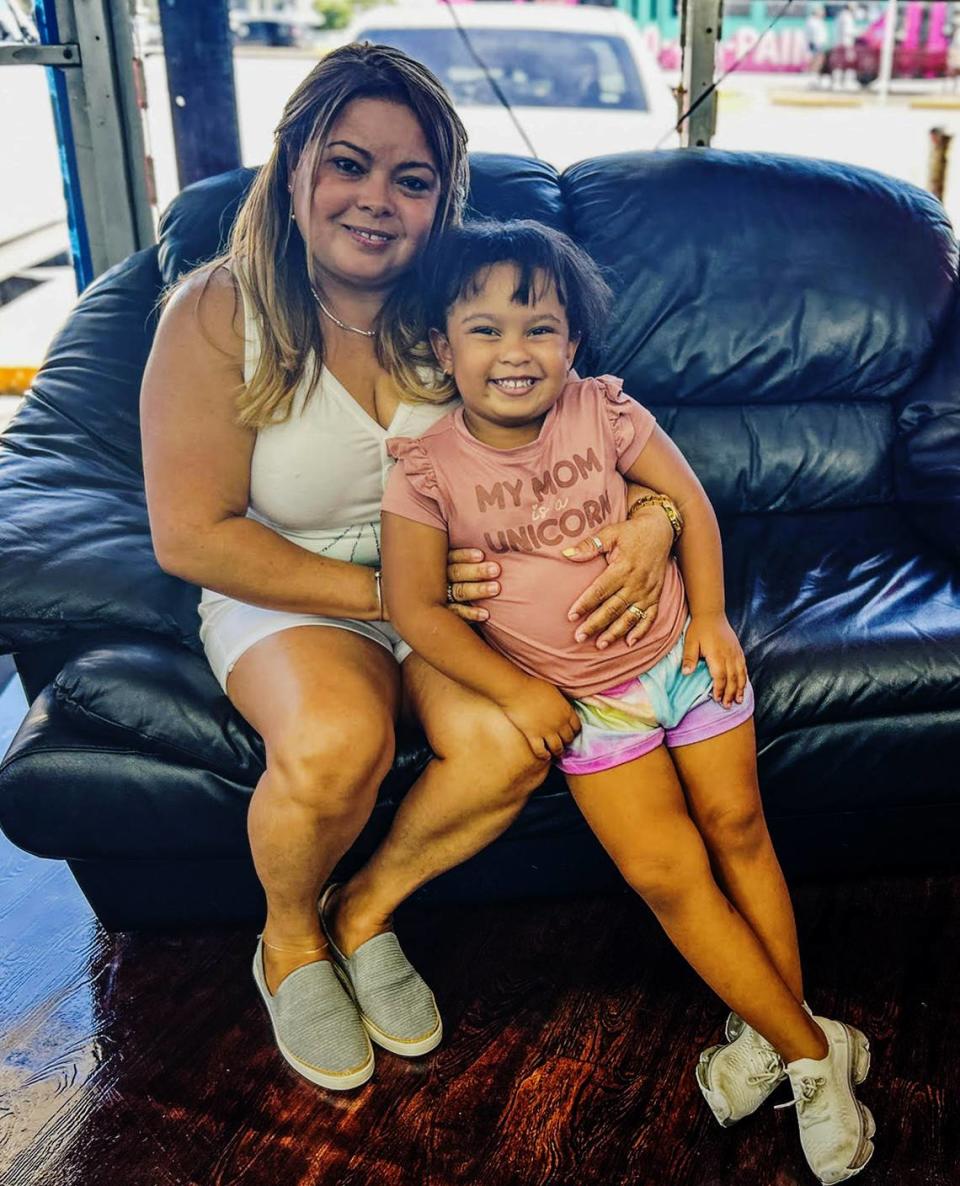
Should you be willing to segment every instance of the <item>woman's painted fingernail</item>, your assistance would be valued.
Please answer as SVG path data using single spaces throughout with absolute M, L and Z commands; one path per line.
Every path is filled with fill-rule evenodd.
M 498 583 L 494 582 L 486 585 L 484 588 L 485 593 L 489 595 L 494 595 L 499 591 L 499 587 Z
M 580 616 L 578 613 L 572 611 L 568 613 L 568 620 L 573 621 L 577 621 Z
M 586 633 L 582 631 L 578 631 L 575 635 L 576 642 L 581 642 L 585 641 L 587 637 Z
M 489 617 L 489 612 L 485 610 L 481 609 L 479 612 L 479 620 L 487 620 Z
M 498 568 L 495 564 L 490 564 L 485 567 L 484 572 L 485 576 L 490 577 L 494 577 L 498 575 Z
M 609 643 L 605 640 L 600 640 L 597 644 L 598 649 L 606 649 Z
M 627 644 L 630 648 L 635 645 L 638 640 L 632 637 L 627 639 Z

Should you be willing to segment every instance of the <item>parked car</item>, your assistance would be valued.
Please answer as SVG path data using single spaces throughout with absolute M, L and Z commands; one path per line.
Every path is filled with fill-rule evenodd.
M 248 13 L 232 9 L 230 16 L 230 27 L 235 44 L 252 45 L 263 45 L 271 47 L 298 47 L 310 41 L 316 22 L 311 22 L 288 15 L 268 16 L 258 13 Z
M 653 148 L 667 136 L 676 120 L 676 105 L 661 69 L 647 50 L 632 19 L 617 10 L 594 7 L 520 5 L 495 1 L 473 5 L 381 8 L 365 12 L 350 29 L 349 39 L 394 45 L 427 65 L 446 86 L 467 128 L 471 150 L 530 155 L 531 143 L 537 155 L 560 170 L 582 158 L 630 150 Z M 497 93 L 499 89 L 529 140 L 528 145 Z

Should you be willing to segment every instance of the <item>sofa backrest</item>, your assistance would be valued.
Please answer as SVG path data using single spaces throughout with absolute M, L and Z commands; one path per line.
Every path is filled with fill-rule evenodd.
M 875 173 L 816 162 L 715 152 L 688 151 L 614 156 L 581 163 L 560 176 L 548 165 L 518 157 L 473 156 L 471 213 L 538 218 L 573 234 L 608 272 L 617 294 L 606 343 L 585 350 L 580 370 L 620 373 L 630 394 L 649 405 L 690 458 L 722 514 L 784 512 L 891 502 L 896 495 L 894 446 L 898 422 L 920 425 L 919 446 L 898 455 L 912 465 L 931 436 L 924 412 L 910 403 L 912 385 L 945 366 L 956 411 L 960 359 L 936 346 L 955 299 L 957 259 L 953 235 L 941 207 L 923 192 Z M 159 247 L 140 253 L 97 280 L 55 340 L 31 396 L 7 433 L 0 458 L 0 648 L 17 650 L 62 638 L 79 628 L 133 627 L 167 635 L 196 647 L 196 590 L 160 572 L 153 558 L 143 492 L 137 408 L 140 382 L 163 287 L 220 247 L 254 171 L 239 170 L 185 189 L 163 217 Z
M 892 460 L 898 399 L 927 367 L 955 298 L 958 256 L 953 232 L 941 206 L 930 195 L 881 174 L 823 162 L 739 153 L 684 151 L 602 158 L 575 166 L 561 178 L 565 202 L 576 237 L 613 276 L 617 300 L 599 367 L 624 377 L 626 390 L 652 409 L 697 470 L 720 513 L 789 512 L 885 503 L 894 499 Z

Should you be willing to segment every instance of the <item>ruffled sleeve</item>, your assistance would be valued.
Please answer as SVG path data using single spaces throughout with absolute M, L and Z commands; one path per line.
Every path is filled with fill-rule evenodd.
M 646 445 L 656 426 L 655 416 L 624 392 L 622 379 L 611 375 L 604 375 L 593 380 L 597 387 L 597 392 L 602 408 L 605 423 L 611 435 L 616 450 L 618 470 L 623 473 L 630 469 Z
M 396 462 L 387 478 L 382 505 L 383 510 L 441 530 L 447 530 L 447 518 L 443 497 L 433 462 L 421 439 L 398 437 L 387 440 L 387 451 Z

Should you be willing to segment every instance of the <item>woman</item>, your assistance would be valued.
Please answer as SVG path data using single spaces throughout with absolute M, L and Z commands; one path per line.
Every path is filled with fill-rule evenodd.
M 203 587 L 201 636 L 210 664 L 234 706 L 264 738 L 267 766 L 251 801 L 248 826 L 253 859 L 267 899 L 267 916 L 253 970 L 283 1057 L 310 1080 L 334 1090 L 358 1086 L 374 1071 L 368 1033 L 382 1047 L 412 1057 L 438 1044 L 443 1028 L 431 993 L 404 957 L 390 926 L 393 910 L 419 886 L 480 850 L 507 827 L 547 770 L 496 706 L 458 686 L 412 654 L 389 624 L 389 592 L 379 584 L 379 512 L 390 436 L 420 433 L 450 405 L 402 403 L 387 371 L 404 333 L 396 285 L 434 234 L 460 218 L 467 187 L 466 135 L 441 86 L 425 68 L 392 48 L 353 44 L 326 56 L 288 101 L 270 153 L 238 217 L 227 253 L 182 281 L 164 310 L 144 379 L 142 411 L 145 474 L 155 551 L 164 569 Z M 673 531 L 661 507 L 654 506 L 578 545 L 578 556 L 612 553 L 606 573 L 577 602 L 582 631 L 604 644 L 629 632 L 640 637 L 654 614 Z M 402 706 L 420 719 L 435 756 L 400 806 L 390 834 L 363 870 L 317 905 L 319 890 L 367 821 L 394 754 L 394 727 Z M 449 555 L 452 610 L 471 621 L 482 614 L 468 603 L 497 591 L 498 568 L 469 550 Z

